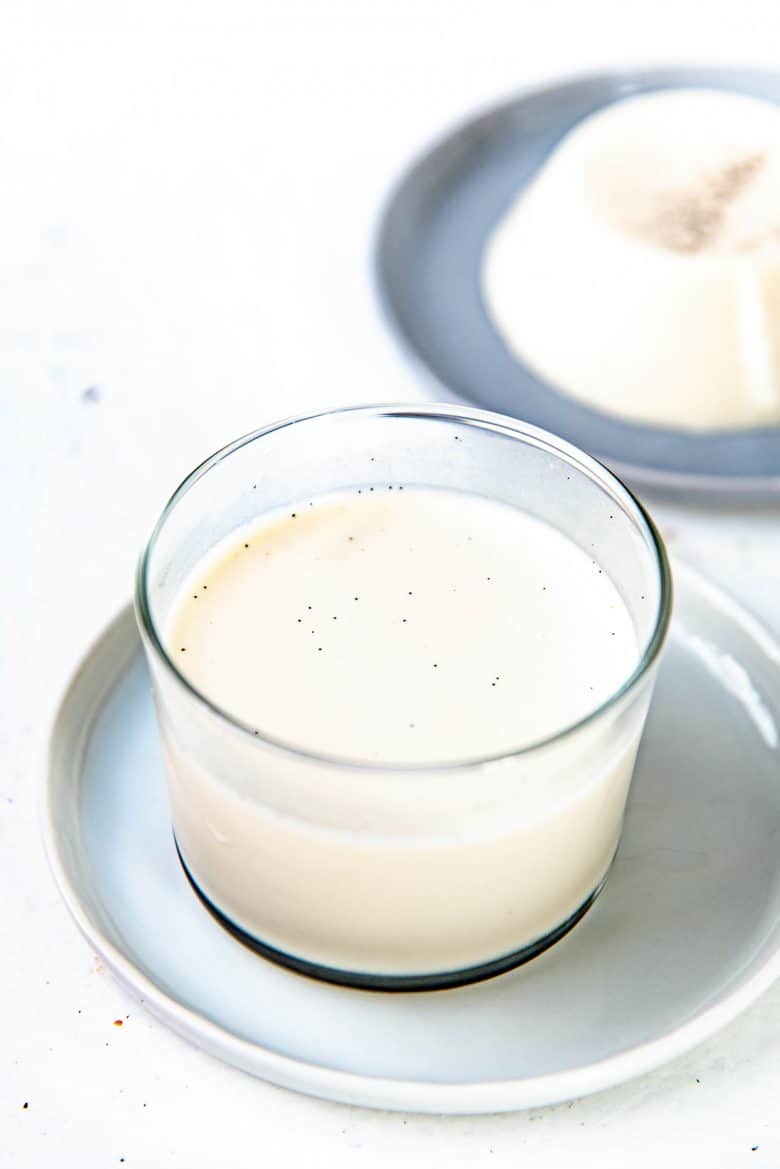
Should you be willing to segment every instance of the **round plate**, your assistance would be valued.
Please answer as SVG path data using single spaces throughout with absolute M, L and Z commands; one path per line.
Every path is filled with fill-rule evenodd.
M 584 448 L 635 484 L 684 493 L 763 497 L 780 495 L 780 427 L 702 434 L 632 424 L 591 409 L 540 380 L 509 352 L 487 315 L 482 299 L 480 274 L 484 246 L 493 227 L 565 133 L 591 112 L 628 95 L 679 86 L 698 86 L 731 90 L 780 101 L 780 75 L 771 72 L 698 68 L 649 70 L 591 76 L 535 90 L 477 117 L 443 138 L 408 171 L 391 197 L 380 224 L 376 248 L 376 271 L 382 303 L 400 338 L 440 385 L 455 396 L 544 427 Z
M 699 1042 L 734 1017 L 780 974 L 780 776 L 777 765 L 780 718 L 780 647 L 751 617 L 701 578 L 678 568 L 676 613 L 637 767 L 623 842 L 605 890 L 583 922 L 551 950 L 513 973 L 468 988 L 404 995 L 355 991 L 315 982 L 269 963 L 245 948 L 217 924 L 192 893 L 175 854 L 150 687 L 130 610 L 125 611 L 92 648 L 65 695 L 53 732 L 44 813 L 46 846 L 57 883 L 79 927 L 125 985 L 164 1023 L 221 1059 L 283 1086 L 349 1103 L 428 1112 L 492 1112 L 546 1104 L 596 1091 L 651 1069 Z

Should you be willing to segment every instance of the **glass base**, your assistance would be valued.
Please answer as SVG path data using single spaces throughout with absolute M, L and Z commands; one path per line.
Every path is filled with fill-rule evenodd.
M 415 975 L 387 975 L 344 970 L 316 963 L 287 953 L 271 946 L 250 934 L 227 917 L 208 897 L 199 886 L 187 866 L 174 835 L 174 841 L 181 866 L 192 888 L 204 906 L 220 925 L 239 941 L 263 957 L 304 976 L 350 988 L 386 992 L 411 992 L 450 989 L 485 980 L 507 972 L 533 959 L 563 938 L 583 917 L 594 902 L 605 884 L 606 876 L 569 918 L 541 938 L 512 952 L 478 965 L 459 970 Z

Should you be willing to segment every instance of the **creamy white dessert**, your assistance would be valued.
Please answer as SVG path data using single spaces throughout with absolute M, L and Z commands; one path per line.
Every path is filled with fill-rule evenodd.
M 530 756 L 510 753 L 559 733 L 605 703 L 631 675 L 641 650 L 627 606 L 602 566 L 561 532 L 521 511 L 474 495 L 397 485 L 362 488 L 301 503 L 240 529 L 195 567 L 175 600 L 164 640 L 178 667 L 200 692 L 250 731 L 194 721 L 184 737 L 161 704 L 160 715 L 176 835 L 185 863 L 202 892 L 236 924 L 274 948 L 328 966 L 387 975 L 466 969 L 532 943 L 566 921 L 599 886 L 614 854 L 646 703 L 642 702 Z M 504 754 L 509 758 L 469 770 L 458 763 Z M 310 755 L 342 757 L 370 768 L 345 767 Z M 266 738 L 290 745 L 291 751 L 269 746 Z
M 179 667 L 202 693 L 253 729 L 306 751 L 373 763 L 426 765 L 500 754 L 549 737 L 603 703 L 632 671 L 637 655 L 636 635 L 627 609 L 609 576 L 564 534 L 521 511 L 469 494 L 398 486 L 323 497 L 262 518 L 217 548 L 192 574 L 175 603 L 166 642 Z
M 780 423 L 780 108 L 760 99 L 719 91 L 677 89 L 628 98 L 589 116 L 568 133 L 492 233 L 484 255 L 483 290 L 487 311 L 512 352 L 545 380 L 588 405 L 633 421 L 703 431 Z

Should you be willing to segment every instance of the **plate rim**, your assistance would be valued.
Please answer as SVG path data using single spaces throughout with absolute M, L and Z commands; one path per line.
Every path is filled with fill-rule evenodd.
M 737 987 L 672 1030 L 616 1054 L 576 1068 L 519 1078 L 448 1083 L 367 1075 L 342 1070 L 284 1054 L 241 1037 L 176 999 L 125 955 L 83 905 L 75 879 L 71 878 L 55 814 L 55 789 L 78 782 L 87 746 L 99 713 L 141 648 L 131 605 L 127 604 L 93 639 L 70 675 L 52 721 L 39 793 L 39 817 L 45 854 L 55 883 L 69 913 L 86 941 L 96 950 L 121 985 L 154 1016 L 180 1036 L 226 1063 L 282 1087 L 340 1103 L 397 1111 L 459 1115 L 507 1112 L 561 1103 L 607 1089 L 651 1071 L 700 1044 L 730 1023 L 780 977 L 780 936 L 757 970 Z M 674 570 L 739 626 L 765 656 L 772 656 L 780 669 L 780 639 L 743 604 L 703 574 L 678 559 Z M 95 687 L 87 719 L 71 731 L 71 712 L 85 704 L 78 691 L 97 667 L 96 657 L 116 643 L 122 648 Z
M 375 216 L 370 242 L 370 282 L 380 318 L 397 344 L 398 351 L 413 374 L 449 401 L 485 409 L 493 409 L 460 394 L 441 377 L 420 352 L 400 320 L 384 274 L 384 259 L 391 217 L 397 201 L 425 169 L 438 152 L 531 98 L 552 95 L 561 90 L 588 83 L 668 83 L 679 72 L 693 72 L 699 76 L 701 85 L 743 75 L 777 79 L 780 86 L 780 70 L 749 66 L 717 66 L 692 62 L 669 65 L 645 64 L 612 69 L 574 71 L 549 80 L 535 82 L 483 103 L 470 112 L 465 112 L 429 137 L 406 161 L 381 200 Z M 698 472 L 665 471 L 610 457 L 601 451 L 587 449 L 589 454 L 605 464 L 613 473 L 633 486 L 650 490 L 660 495 L 670 495 L 702 501 L 773 502 L 780 498 L 780 474 L 749 477 L 744 475 L 717 475 Z M 565 392 L 539 378 L 529 369 L 528 373 L 546 389 L 566 397 Z M 730 430 L 722 434 L 744 435 L 744 430 Z M 532 424 L 524 415 L 517 413 L 514 417 Z M 567 440 L 581 446 L 575 437 Z M 642 424 L 634 424 L 641 433 Z

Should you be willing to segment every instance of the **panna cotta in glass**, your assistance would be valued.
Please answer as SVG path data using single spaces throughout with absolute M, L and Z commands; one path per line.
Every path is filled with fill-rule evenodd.
M 574 925 L 600 891 L 618 844 L 630 780 L 669 610 L 669 579 L 658 535 L 628 492 L 598 464 L 553 437 L 496 416 L 446 406 L 336 411 L 261 431 L 220 452 L 182 485 L 158 525 L 139 572 L 138 611 L 155 687 L 176 842 L 188 879 L 220 922 L 261 953 L 301 971 L 353 985 L 406 988 L 454 985 L 506 969 L 541 951 Z

